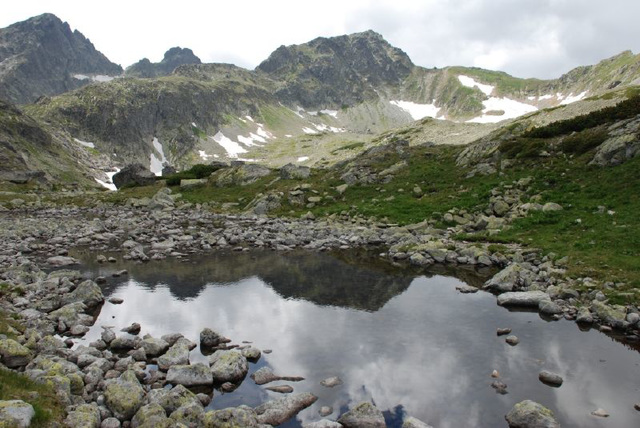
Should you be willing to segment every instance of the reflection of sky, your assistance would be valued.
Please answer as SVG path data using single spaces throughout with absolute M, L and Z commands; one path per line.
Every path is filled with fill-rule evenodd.
M 320 397 L 316 404 L 299 415 L 301 421 L 317 420 L 320 406 L 328 405 L 335 408 L 334 419 L 351 404 L 363 400 L 373 400 L 382 411 L 393 411 L 398 406 L 411 415 L 439 427 L 505 426 L 504 416 L 515 402 L 530 398 L 550 407 L 558 415 L 563 426 L 638 426 L 640 416 L 632 407 L 639 400 L 640 358 L 638 353 L 626 349 L 597 332 L 581 332 L 570 322 L 547 323 L 533 313 L 511 313 L 497 306 L 493 296 L 485 293 L 462 295 L 455 291 L 456 279 L 437 276 L 432 278 L 418 277 L 405 292 L 394 297 L 378 312 L 367 312 L 335 307 L 324 307 L 302 300 L 286 300 L 257 277 L 248 277 L 233 285 L 208 284 L 194 299 L 178 300 L 170 294 L 170 285 L 137 283 L 134 277 L 123 282 L 111 294 L 125 299 L 122 305 L 105 304 L 96 325 L 86 337 L 87 341 L 95 340 L 101 332 L 100 325 L 114 325 L 119 329 L 135 321 L 142 324 L 142 332 L 157 336 L 178 331 L 196 342 L 201 329 L 210 327 L 239 343 L 246 340 L 263 349 L 273 349 L 273 354 L 264 355 L 258 366 L 268 363 L 277 374 L 306 377 L 305 381 L 291 384 L 297 392 L 309 391 Z M 264 392 L 249 379 L 235 393 L 215 396 L 212 406 L 219 407 L 242 404 L 256 405 L 277 393 Z M 563 374 L 565 382 L 561 388 L 551 388 L 539 382 L 537 376 L 543 368 Z M 508 387 L 509 395 L 498 395 L 490 386 L 492 369 L 498 369 Z M 497 327 L 511 327 L 522 342 L 511 348 L 495 332 Z M 330 389 L 318 385 L 321 379 L 338 375 L 344 380 L 344 385 Z M 588 414 L 600 406 L 612 414 L 605 422 Z M 196 349 L 191 361 L 205 361 Z M 357 286 L 345 278 L 345 287 Z

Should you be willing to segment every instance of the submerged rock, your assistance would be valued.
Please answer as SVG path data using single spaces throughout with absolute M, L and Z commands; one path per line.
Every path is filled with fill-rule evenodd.
M 510 428 L 559 428 L 560 426 L 556 420 L 552 411 L 541 405 L 540 404 L 530 400 L 524 400 L 514 405 L 510 412 L 506 415 L 506 419 Z
M 538 307 L 541 301 L 548 300 L 549 296 L 543 291 L 527 291 L 523 292 L 508 292 L 499 295 L 497 301 L 499 305 L 504 306 L 533 307 Z
M 261 385 L 275 381 L 281 380 L 295 382 L 304 380 L 304 377 L 281 376 L 274 374 L 270 368 L 265 366 L 259 369 L 250 376 L 254 381 L 257 385 Z

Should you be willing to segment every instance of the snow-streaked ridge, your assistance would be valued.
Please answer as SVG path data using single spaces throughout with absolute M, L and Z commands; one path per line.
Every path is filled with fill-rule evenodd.
M 480 83 L 476 81 L 472 78 L 464 75 L 458 75 L 458 79 L 463 86 L 472 88 L 476 87 L 486 95 L 490 96 L 494 89 L 494 86 Z
M 152 144 L 159 157 L 158 157 L 152 152 L 150 155 L 150 171 L 157 176 L 161 176 L 162 174 L 163 165 L 168 161 L 164 153 L 162 145 L 156 137 L 154 137 Z

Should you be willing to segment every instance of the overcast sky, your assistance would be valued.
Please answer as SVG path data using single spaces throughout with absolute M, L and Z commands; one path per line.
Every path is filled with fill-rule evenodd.
M 592 64 L 625 50 L 640 51 L 640 0 L 327 0 L 305 1 L 301 0 L 181 1 L 112 0 L 99 2 L 84 0 L 22 0 L 4 2 L 0 16 L 0 28 L 45 12 L 53 13 L 89 38 L 109 59 L 125 67 L 145 57 L 154 62 L 160 61 L 165 51 L 172 46 L 189 47 L 204 62 L 227 62 L 253 69 L 280 45 L 300 44 L 319 36 L 334 36 L 372 29 L 380 33 L 393 45 L 407 52 L 415 64 L 427 67 L 454 65 L 475 66 L 504 71 L 519 77 L 554 78 L 576 66 Z

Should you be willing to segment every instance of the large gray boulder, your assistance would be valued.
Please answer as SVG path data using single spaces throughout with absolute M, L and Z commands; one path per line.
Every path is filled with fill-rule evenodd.
M 254 428 L 259 426 L 258 423 L 257 416 L 254 410 L 245 406 L 241 406 L 236 408 L 228 408 L 206 412 L 204 416 L 203 423 L 206 428 L 230 428 L 239 427 Z
M 32 405 L 21 400 L 0 400 L 0 426 L 7 427 L 26 428 L 30 426 L 32 418 L 36 415 Z
M 208 386 L 213 384 L 213 375 L 211 369 L 206 365 L 202 363 L 197 363 L 190 365 L 175 365 L 169 368 L 166 378 L 167 383 L 178 384 L 188 387 L 199 386 Z
M 106 406 L 113 414 L 117 418 L 122 421 L 129 420 L 133 417 L 142 405 L 145 397 L 145 392 L 136 377 L 135 372 L 131 370 L 127 370 L 117 379 L 107 381 L 104 393 Z
M 598 147 L 594 158 L 589 164 L 601 166 L 613 166 L 618 165 L 636 156 L 640 153 L 640 139 L 637 134 L 630 133 L 628 134 L 618 135 L 608 139 Z
M 346 428 L 385 428 L 386 426 L 383 413 L 369 402 L 362 402 L 357 405 L 338 419 L 338 422 Z
M 227 382 L 236 383 L 244 379 L 244 378 L 248 372 L 248 362 L 241 352 L 236 350 L 219 350 L 212 354 L 209 358 L 213 380 L 217 384 L 221 384 Z
M 131 425 L 133 428 L 137 428 L 141 426 L 171 426 L 171 422 L 167 416 L 164 408 L 157 403 L 151 403 L 141 407 L 136 413 L 131 421 Z
M 64 424 L 69 427 L 96 428 L 100 428 L 101 418 L 100 410 L 94 402 L 93 404 L 84 404 L 79 406 L 73 411 L 68 414 Z
M 307 179 L 310 175 L 310 168 L 305 166 L 301 166 L 290 163 L 283 166 L 280 170 L 280 177 L 283 179 Z
M 119 172 L 113 176 L 112 180 L 116 187 L 120 189 L 126 186 L 144 186 L 153 184 L 155 181 L 155 176 L 149 169 L 138 163 L 134 163 L 126 166 Z
M 514 405 L 510 412 L 506 415 L 506 419 L 510 428 L 560 428 L 559 424 L 555 419 L 553 412 L 540 404 L 530 400 L 524 400 Z
M 500 306 L 534 307 L 538 309 L 540 302 L 550 299 L 549 297 L 544 291 L 534 290 L 536 291 L 514 292 L 509 292 L 498 295 L 497 301 Z
M 276 426 L 282 424 L 296 415 L 304 409 L 312 405 L 318 398 L 311 393 L 301 393 L 286 396 L 275 400 L 269 401 L 255 408 L 257 416 L 258 422 L 262 424 L 266 424 Z
M 79 284 L 72 292 L 65 295 L 62 299 L 62 303 L 65 304 L 76 302 L 81 302 L 87 306 L 87 308 L 92 308 L 104 302 L 104 296 L 101 289 L 94 281 L 86 280 Z
M 164 389 L 155 389 L 150 391 L 146 399 L 146 404 L 150 404 L 154 403 L 160 405 L 165 411 L 169 415 L 179 408 L 190 403 L 201 402 L 195 394 L 182 385 L 177 385 L 170 390 Z
M 171 366 L 178 365 L 184 365 L 189 364 L 189 352 L 190 352 L 188 339 L 180 338 L 165 354 L 160 356 L 157 360 L 158 366 L 160 370 L 167 371 Z
M 144 349 L 147 357 L 156 357 L 165 353 L 169 348 L 169 344 L 165 340 L 158 338 L 154 338 L 148 335 L 147 335 L 142 339 L 141 345 Z
M 209 328 L 204 328 L 200 333 L 200 346 L 205 349 L 212 348 L 216 347 L 225 341 L 225 337 L 219 333 Z
M 29 349 L 12 339 L 4 339 L 0 341 L 0 360 L 7 368 L 16 368 L 25 366 L 28 364 L 32 357 L 31 351 Z
M 520 288 L 529 286 L 535 278 L 535 274 L 518 263 L 513 263 L 496 274 L 489 280 L 485 284 L 485 288 L 497 292 L 503 292 L 516 290 Z

